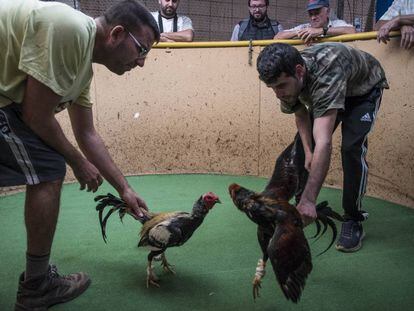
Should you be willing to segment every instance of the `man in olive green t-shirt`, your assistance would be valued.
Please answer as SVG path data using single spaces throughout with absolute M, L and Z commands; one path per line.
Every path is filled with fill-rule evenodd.
M 155 41 L 159 41 L 160 34 L 156 23 L 149 11 L 135 0 L 124 0 L 110 7 L 103 16 L 93 19 L 66 5 L 55 2 L 41 2 L 37 0 L 1 0 L 0 8 L 0 186 L 26 185 L 25 218 L 27 234 L 26 269 L 20 277 L 15 310 L 44 310 L 52 305 L 75 298 L 88 288 L 91 279 L 83 272 L 60 277 L 55 266 L 48 264 L 58 215 L 61 189 L 66 170 L 66 163 L 71 167 L 83 190 L 96 192 L 104 178 L 114 187 L 136 217 L 142 216 L 142 209 L 147 209 L 145 202 L 130 186 L 111 158 L 102 140 L 94 127 L 89 91 L 92 77 L 92 62 L 104 65 L 111 71 L 120 75 L 138 66 L 143 67 L 146 56 Z M 68 108 L 74 134 L 80 148 L 81 153 L 68 141 L 55 117 L 55 113 Z
M 369 215 L 360 208 L 367 184 L 368 166 L 365 158 L 367 151 L 367 137 L 373 126 L 380 105 L 383 89 L 388 87 L 384 71 L 379 62 L 369 54 L 341 43 L 325 43 L 317 44 L 300 52 L 292 46 L 278 43 L 268 46 L 259 54 L 257 67 L 261 80 L 272 89 L 280 100 L 282 113 L 295 113 L 296 124 L 305 150 L 305 167 L 309 172 L 309 177 L 297 207 L 306 225 L 316 218 L 315 203 L 329 167 L 332 145 L 332 135 L 337 126 L 341 123 L 342 137 L 341 155 L 344 176 L 342 205 L 346 220 L 342 226 L 341 235 L 335 248 L 345 253 L 360 250 L 365 233 L 361 223 Z

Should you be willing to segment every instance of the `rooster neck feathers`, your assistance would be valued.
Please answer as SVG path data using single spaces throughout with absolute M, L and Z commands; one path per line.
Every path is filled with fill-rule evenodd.
M 269 196 L 288 201 L 295 195 L 300 195 L 302 192 L 305 186 L 308 174 L 304 167 L 305 155 L 302 143 L 299 134 L 296 134 L 294 142 L 285 149 L 276 160 L 274 171 L 263 193 Z
M 302 226 L 301 218 L 295 207 L 286 201 L 270 198 L 262 194 L 253 193 L 249 196 L 236 199 L 237 203 L 236 206 L 242 211 L 246 213 L 251 220 L 260 225 L 269 225 L 273 227 L 277 223 L 291 223 L 298 226 Z
M 194 204 L 191 214 L 191 216 L 195 218 L 199 218 L 204 219 L 204 217 L 208 214 L 209 210 L 205 205 L 201 198 Z

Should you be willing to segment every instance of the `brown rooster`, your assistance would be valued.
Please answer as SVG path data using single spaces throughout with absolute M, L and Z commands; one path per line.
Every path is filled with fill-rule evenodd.
M 270 259 L 277 280 L 286 298 L 297 303 L 304 288 L 306 279 L 312 269 L 311 255 L 308 243 L 303 231 L 303 225 L 300 214 L 294 206 L 288 202 L 294 195 L 298 203 L 308 175 L 304 167 L 304 150 L 298 133 L 292 144 L 287 147 L 277 159 L 274 171 L 264 191 L 259 194 L 235 184 L 229 185 L 229 193 L 236 207 L 247 215 L 249 219 L 258 224 L 257 236 L 263 255 L 258 263 L 253 283 L 253 296 L 255 300 L 259 295 L 259 290 L 261 286 L 261 280 L 265 274 L 265 267 L 268 259 Z M 332 218 L 342 221 L 342 217 L 331 209 L 326 201 L 317 205 L 317 218 L 315 222 L 317 227 L 316 237 L 323 235 L 329 226 L 333 232 L 332 240 L 326 251 L 331 247 L 335 240 L 337 233 L 336 226 Z M 324 226 L 321 234 L 321 222 Z
M 204 218 L 216 203 L 221 203 L 217 195 L 209 191 L 203 195 L 195 202 L 191 213 L 185 212 L 151 213 L 145 211 L 144 218 L 138 219 L 143 225 L 140 234 L 139 247 L 147 246 L 150 250 L 148 257 L 147 274 L 147 288 L 151 285 L 159 287 L 158 278 L 153 270 L 152 262 L 154 259 L 161 258 L 164 271 L 174 273 L 165 256 L 166 248 L 183 245 L 192 236 L 195 231 L 202 223 Z M 127 207 L 124 201 L 108 193 L 107 195 L 96 196 L 95 201 L 99 201 L 96 208 L 99 213 L 99 219 L 103 238 L 106 243 L 106 224 L 109 217 L 113 212 L 118 211 L 121 219 L 128 213 Z M 103 216 L 103 210 L 108 206 L 112 206 L 104 218 Z

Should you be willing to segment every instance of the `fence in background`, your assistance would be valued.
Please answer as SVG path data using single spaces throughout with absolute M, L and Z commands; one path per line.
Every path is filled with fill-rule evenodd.
M 189 16 L 192 20 L 195 31 L 195 41 L 216 41 L 229 40 L 234 26 L 241 20 L 248 17 L 248 13 L 247 0 L 224 0 L 216 1 L 212 0 L 208 1 L 204 0 L 181 0 L 178 10 L 179 13 Z M 268 10 L 268 14 L 270 18 L 278 20 L 282 25 L 286 29 L 290 28 L 308 21 L 306 10 L 305 11 L 307 0 L 270 0 L 270 4 Z M 344 0 L 343 13 L 343 19 L 350 23 L 354 24 L 355 21 L 361 24 L 361 30 L 366 31 L 372 30 L 373 16 L 375 12 L 375 0 Z M 78 2 L 81 11 L 93 17 L 101 15 L 105 10 L 108 7 L 117 0 L 87 0 L 69 1 L 61 1 L 73 5 Z M 147 6 L 149 10 L 154 11 L 158 10 L 158 0 L 141 0 L 141 2 Z M 338 0 L 331 0 L 330 4 L 332 13 L 335 15 L 337 8 Z

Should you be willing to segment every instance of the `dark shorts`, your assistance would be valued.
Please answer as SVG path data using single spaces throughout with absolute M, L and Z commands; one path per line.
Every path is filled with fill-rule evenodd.
M 21 105 L 14 103 L 0 109 L 0 187 L 22 185 L 33 185 L 45 182 L 63 179 L 66 173 L 66 164 L 63 156 L 44 143 L 22 120 Z

